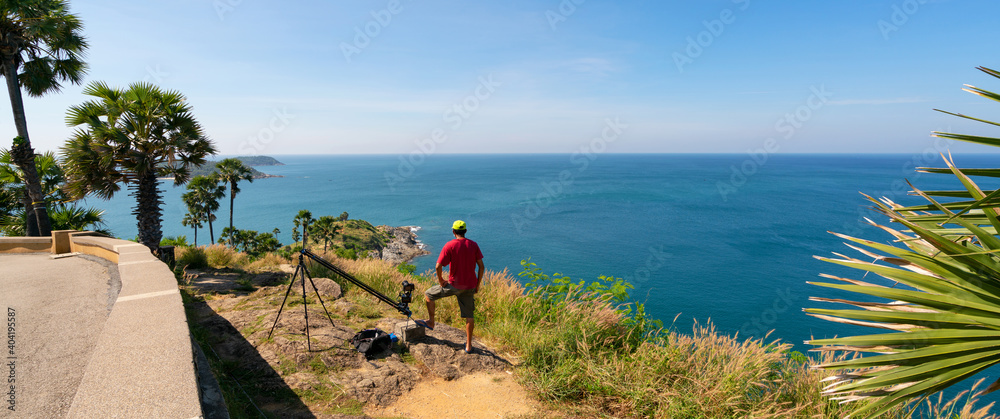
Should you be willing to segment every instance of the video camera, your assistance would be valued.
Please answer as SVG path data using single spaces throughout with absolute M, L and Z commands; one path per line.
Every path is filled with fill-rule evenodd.
M 402 290 L 399 295 L 400 302 L 403 304 L 407 304 L 411 303 L 412 299 L 412 292 L 415 288 L 415 285 L 405 280 L 402 283 Z

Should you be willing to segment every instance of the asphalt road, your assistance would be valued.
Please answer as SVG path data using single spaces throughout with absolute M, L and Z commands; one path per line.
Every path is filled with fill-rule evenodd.
M 88 256 L 77 256 L 55 259 L 48 254 L 0 254 L 0 310 L 5 311 L 2 356 L 3 367 L 0 371 L 0 392 L 3 396 L 0 412 L 0 418 L 29 417 L 62 418 L 66 416 L 104 324 L 120 289 L 116 268 L 105 261 Z

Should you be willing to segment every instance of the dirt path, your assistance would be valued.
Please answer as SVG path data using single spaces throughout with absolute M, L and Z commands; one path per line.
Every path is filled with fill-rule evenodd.
M 426 379 L 419 382 L 413 390 L 402 396 L 393 404 L 381 409 L 370 406 L 365 409 L 366 414 L 375 417 L 405 417 L 411 419 L 458 417 L 470 419 L 491 418 L 534 417 L 539 411 L 539 403 L 529 398 L 525 391 L 520 387 L 512 376 L 505 372 L 498 373 L 479 373 L 466 375 L 454 380 L 448 381 L 441 379 Z

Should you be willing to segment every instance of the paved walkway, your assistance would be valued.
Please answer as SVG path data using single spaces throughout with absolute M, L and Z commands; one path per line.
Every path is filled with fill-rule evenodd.
M 4 338 L 0 385 L 3 395 L 0 418 L 25 417 L 61 418 L 66 416 L 101 332 L 120 289 L 117 268 L 102 259 L 86 256 L 77 256 L 54 259 L 48 254 L 0 254 L 0 309 L 8 314 L 2 318 L 9 327 L 11 314 L 14 321 L 14 355 L 11 359 L 9 332 Z M 10 362 L 14 362 L 15 386 L 15 412 L 10 411 L 10 387 L 7 382 L 11 372 Z

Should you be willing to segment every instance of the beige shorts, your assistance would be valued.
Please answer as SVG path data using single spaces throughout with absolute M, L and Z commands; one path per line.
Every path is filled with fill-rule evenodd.
M 474 318 L 475 302 L 474 297 L 475 289 L 465 289 L 465 290 L 454 288 L 450 283 L 444 287 L 438 285 L 434 285 L 425 292 L 425 295 L 432 301 L 451 296 L 456 296 L 459 305 L 461 318 Z

